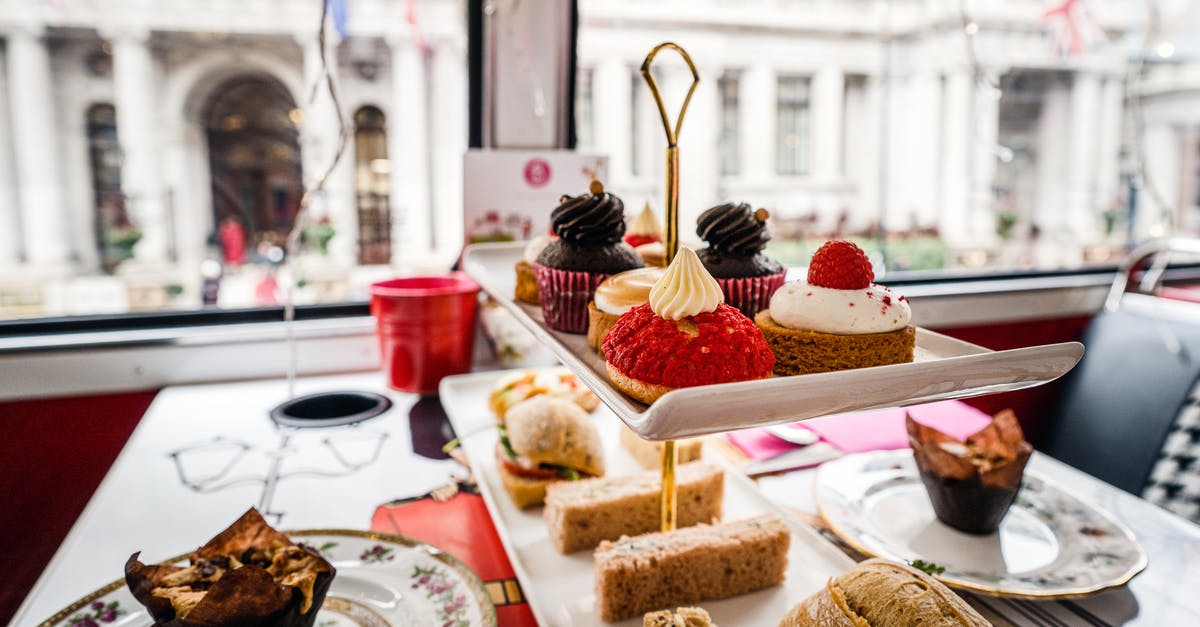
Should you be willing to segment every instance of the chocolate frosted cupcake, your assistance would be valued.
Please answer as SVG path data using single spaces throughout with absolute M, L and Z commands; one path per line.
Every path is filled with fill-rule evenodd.
M 1006 410 L 995 416 L 988 426 L 961 442 L 935 429 L 916 422 L 910 417 L 906 417 L 906 427 L 920 475 L 938 520 L 956 529 L 973 534 L 989 534 L 996 531 L 1017 495 L 1021 485 L 1024 469 L 1034 449 L 1024 439 L 1019 423 L 1011 410 Z
M 710 208 L 700 215 L 697 222 L 697 234 L 709 245 L 697 253 L 705 267 L 721 286 L 727 302 L 752 319 L 760 310 L 767 308 L 772 295 L 784 282 L 787 273 L 780 263 L 761 253 L 770 238 L 765 222 L 769 215 L 765 209 L 753 211 L 747 203 L 728 203 Z
M 632 247 L 622 241 L 625 230 L 623 203 L 619 198 L 605 191 L 599 181 L 593 181 L 589 194 L 574 197 L 564 196 L 551 216 L 551 226 L 558 238 L 543 250 L 534 263 L 544 321 L 552 329 L 574 333 L 585 333 L 588 326 L 588 305 L 598 284 L 612 274 L 642 267 L 642 260 Z

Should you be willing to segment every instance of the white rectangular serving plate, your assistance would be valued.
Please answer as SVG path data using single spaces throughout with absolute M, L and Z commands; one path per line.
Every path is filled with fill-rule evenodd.
M 593 555 L 589 550 L 562 556 L 551 542 L 540 507 L 522 511 L 515 506 L 504 489 L 496 470 L 495 451 L 499 432 L 485 428 L 497 421 L 486 403 L 490 390 L 505 371 L 446 377 L 440 384 L 440 398 L 456 434 L 468 434 L 461 444 L 500 537 L 539 625 L 550 627 L 573 627 L 598 626 L 640 627 L 641 617 L 618 623 L 602 622 L 595 610 Z M 811 529 L 790 519 L 782 509 L 770 502 L 746 476 L 735 471 L 716 456 L 705 454 L 706 460 L 725 469 L 723 520 L 730 521 L 765 514 L 778 514 L 793 530 L 784 585 L 732 598 L 699 603 L 719 625 L 775 626 L 791 607 L 821 588 L 829 579 L 853 566 L 854 562 Z M 603 440 L 607 476 L 616 476 L 646 471 L 618 444 L 620 421 L 602 405 L 594 414 Z
M 1083 355 L 1083 346 L 1078 341 L 1001 351 L 991 350 L 918 327 L 913 363 L 677 389 L 668 393 L 649 406 L 628 397 L 608 381 L 604 360 L 587 346 L 585 336 L 556 331 L 546 327 L 539 307 L 514 301 L 515 265 L 522 256 L 525 243 L 473 244 L 464 250 L 463 267 L 489 295 L 506 308 L 611 408 L 615 414 L 643 438 L 653 440 L 683 438 L 849 412 L 917 404 L 1003 392 L 1036 386 L 1053 380 L 1071 370 Z

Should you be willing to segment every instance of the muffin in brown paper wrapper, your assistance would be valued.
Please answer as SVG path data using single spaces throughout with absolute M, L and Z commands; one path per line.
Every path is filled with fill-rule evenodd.
M 145 565 L 138 560 L 139 553 L 134 553 L 125 564 L 126 582 L 133 596 L 146 607 L 157 625 L 174 627 L 257 626 L 286 627 L 309 627 L 313 624 L 336 572 L 333 566 L 313 550 L 293 543 L 287 536 L 270 527 L 253 507 L 228 528 L 188 556 L 189 565 Z
M 988 534 L 996 531 L 1019 491 L 1025 466 L 1032 453 L 1032 446 L 1025 441 L 1018 420 L 1010 409 L 995 415 L 988 426 L 961 442 L 937 430 L 914 421 L 910 416 L 906 418 L 906 427 L 922 481 L 925 486 L 938 519 L 955 529 L 974 534 Z

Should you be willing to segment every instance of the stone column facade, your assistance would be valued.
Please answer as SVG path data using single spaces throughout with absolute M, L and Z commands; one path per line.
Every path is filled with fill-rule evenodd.
M 971 77 L 965 69 L 955 69 L 946 76 L 943 103 L 942 121 L 944 134 L 942 160 L 941 201 L 939 227 L 943 239 L 952 242 L 962 241 L 967 235 L 969 230 L 968 218 L 970 213 L 968 200 L 969 184 L 971 173 L 969 167 L 969 147 L 973 130 L 970 126 L 971 90 L 972 86 Z
M 898 217 L 903 229 L 910 226 L 925 227 L 936 225 L 938 220 L 938 156 L 938 142 L 941 131 L 941 84 L 939 78 L 931 72 L 918 72 L 909 79 L 908 116 L 898 121 L 908 129 L 902 146 L 897 147 L 908 156 L 910 178 L 909 193 L 903 205 L 904 214 Z
M 1118 206 L 1122 187 L 1120 156 L 1124 110 L 1124 86 L 1120 76 L 1109 76 L 1104 80 L 1101 96 L 1101 116 L 1098 155 L 1096 194 L 1096 208 L 1102 211 L 1113 210 L 1120 212 L 1124 209 Z
M 54 120 L 55 105 L 52 90 L 49 54 L 41 31 L 17 28 L 8 33 L 6 58 L 9 84 L 21 87 L 7 91 L 11 115 L 18 206 L 20 210 L 21 239 L 25 245 L 24 255 L 27 262 L 38 270 L 67 271 L 71 261 L 64 200 L 61 189 L 62 179 L 57 160 L 57 127 Z
M 721 67 L 701 72 L 700 81 L 693 94 L 678 139 L 680 154 L 679 238 L 681 242 L 700 243 L 695 233 L 698 215 L 715 204 L 719 196 L 720 171 L 719 148 L 720 122 L 720 95 L 717 84 L 722 72 Z M 670 76 L 663 88 L 677 94 L 680 104 L 692 82 L 692 76 L 684 71 Z M 668 114 L 674 124 L 679 109 L 668 104 Z M 638 210 L 636 206 L 626 208 L 631 212 Z M 665 189 L 660 197 L 665 199 Z M 665 215 L 665 206 L 660 214 Z
M 843 173 L 843 125 L 845 81 L 841 69 L 833 67 L 826 67 L 818 71 L 812 78 L 812 129 L 813 151 L 811 160 L 813 177 L 820 182 L 830 182 L 840 179 Z
M 629 181 L 632 177 L 632 86 L 630 67 L 620 58 L 610 57 L 598 62 L 593 74 L 593 101 L 602 105 L 592 108 L 596 153 L 609 155 L 609 176 L 613 186 Z
M 319 44 L 311 34 L 306 33 L 295 36 L 304 50 L 304 84 L 307 91 L 319 83 L 315 99 L 302 101 L 301 148 L 303 173 L 306 190 L 316 185 L 318 177 L 325 175 L 324 193 L 312 200 L 310 207 L 310 221 L 328 217 L 336 233 L 329 243 L 329 257 L 335 263 L 345 266 L 355 265 L 357 258 L 357 213 L 353 173 L 354 163 L 353 126 L 349 119 L 344 120 L 347 139 L 344 153 L 333 170 L 327 172 L 338 146 L 341 124 L 335 106 L 323 79 Z M 337 82 L 337 47 L 330 37 L 327 41 L 326 57 L 329 64 L 328 70 Z M 342 116 L 349 116 L 351 112 L 343 111 Z
M 392 101 L 388 116 L 388 137 L 390 165 L 393 259 L 418 259 L 426 257 L 431 249 L 432 230 L 429 180 L 429 119 L 426 105 L 428 77 L 421 52 L 412 38 L 407 36 L 396 36 L 387 41 L 391 52 L 392 82 Z
M 1068 157 L 1067 222 L 1076 242 L 1084 243 L 1095 240 L 1099 233 L 1095 189 L 1098 160 L 1101 101 L 1101 81 L 1099 76 L 1090 72 L 1080 71 L 1075 73 L 1070 95 L 1070 116 Z
M 431 112 L 433 184 L 432 194 L 434 215 L 433 226 L 434 246 L 439 262 L 456 258 L 463 244 L 463 158 L 467 147 L 466 78 L 465 41 L 459 37 L 446 37 L 435 42 L 431 82 L 433 100 L 440 107 Z
M 168 213 L 167 193 L 163 183 L 161 146 L 157 142 L 160 126 L 156 123 L 159 111 L 156 100 L 157 86 L 153 58 L 148 46 L 149 32 L 117 32 L 110 37 L 113 48 L 113 74 L 118 138 L 123 156 L 121 183 L 127 211 L 133 224 L 143 235 L 134 248 L 135 261 L 153 265 L 166 264 L 171 256 L 171 218 Z
M 969 201 L 970 213 L 968 227 L 973 242 L 987 244 L 996 240 L 996 206 L 993 188 L 997 166 L 996 148 L 998 144 L 999 126 L 999 91 L 986 86 L 981 86 L 972 81 L 971 92 L 973 103 L 973 134 L 968 137 L 968 149 L 971 155 L 970 183 L 971 187 Z
M 743 73 L 739 82 L 739 120 L 741 140 L 741 159 L 743 175 L 746 180 L 759 182 L 773 180 L 776 176 L 776 152 L 777 146 L 776 129 L 778 80 L 774 68 L 766 65 L 753 65 Z

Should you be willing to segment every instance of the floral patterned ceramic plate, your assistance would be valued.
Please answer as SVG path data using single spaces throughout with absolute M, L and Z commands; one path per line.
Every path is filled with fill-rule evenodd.
M 821 466 L 816 477 L 815 496 L 821 515 L 836 534 L 864 554 L 907 562 L 919 559 L 946 569 L 937 577 L 949 586 L 995 595 L 1045 599 L 1082 596 L 1123 584 L 1146 567 L 1147 557 L 1129 530 L 1108 514 L 1080 500 L 1036 474 L 1026 471 L 1018 497 L 996 533 L 983 536 L 966 534 L 940 523 L 934 513 L 909 449 L 846 456 Z
M 493 605 L 476 574 L 455 558 L 434 547 L 397 535 L 351 530 L 307 530 L 287 533 L 293 540 L 317 549 L 336 567 L 337 573 L 314 625 L 318 627 L 409 627 L 424 626 L 453 627 L 496 626 L 497 620 Z M 84 597 L 43 623 L 40 627 L 126 627 L 151 625 L 153 621 L 143 607 L 132 597 L 122 578 Z

